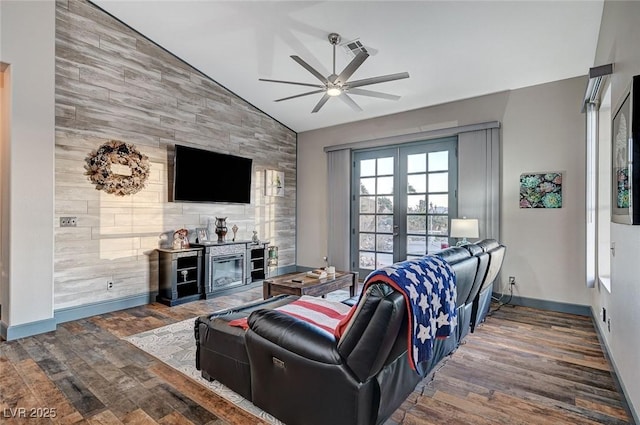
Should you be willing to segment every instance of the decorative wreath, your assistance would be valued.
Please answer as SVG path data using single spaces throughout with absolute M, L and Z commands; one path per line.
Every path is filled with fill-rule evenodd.
M 122 196 L 134 194 L 143 189 L 149 174 L 150 167 L 148 157 L 137 150 L 134 145 L 116 140 L 112 140 L 100 146 L 97 150 L 92 152 L 86 159 L 86 174 L 91 182 L 96 186 L 96 190 L 103 190 L 108 193 L 114 194 L 118 196 Z M 112 164 L 119 164 L 130 168 L 130 175 L 118 174 L 111 169 Z

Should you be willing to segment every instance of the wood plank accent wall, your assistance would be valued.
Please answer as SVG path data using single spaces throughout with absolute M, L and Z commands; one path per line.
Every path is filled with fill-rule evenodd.
M 279 246 L 280 266 L 295 265 L 296 136 L 294 132 L 245 102 L 190 66 L 85 0 L 57 0 L 56 5 L 56 132 L 54 297 L 56 309 L 80 306 L 157 291 L 157 249 L 162 238 L 172 234 L 175 229 L 204 227 L 217 216 L 226 217 L 229 228 L 235 223 L 239 228 L 238 239 L 250 239 L 256 229 L 260 238 Z M 252 201 L 250 205 L 169 202 L 171 165 L 175 143 L 253 158 Z M 96 190 L 84 174 L 85 159 L 90 152 L 111 139 L 132 143 L 150 158 L 151 169 L 147 187 L 135 195 L 120 197 Z M 265 197 L 263 189 L 265 169 L 285 171 L 285 197 Z M 59 228 L 60 216 L 78 216 L 77 227 Z M 113 289 L 107 291 L 107 281 L 114 281 Z M 224 182 L 202 182 L 202 184 L 224 184 Z

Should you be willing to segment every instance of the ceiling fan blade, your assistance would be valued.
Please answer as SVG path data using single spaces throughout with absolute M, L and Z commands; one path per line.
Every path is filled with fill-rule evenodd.
M 322 88 L 325 86 L 317 84 L 313 84 L 297 82 L 280 80 L 267 79 L 259 78 L 259 81 L 271 82 L 278 83 L 290 84 L 297 85 L 312 87 Z
M 350 97 L 345 93 L 343 92 L 339 97 L 348 105 L 355 111 L 359 112 L 363 109 Z
M 330 96 L 329 95 L 325 93 L 325 94 L 316 105 L 312 111 L 312 113 L 315 113 L 319 111 L 325 103 L 329 100 Z
M 344 84 L 351 76 L 362 64 L 369 56 L 369 54 L 361 51 L 356 56 L 344 69 L 338 76 L 334 82 L 336 84 Z
M 374 91 L 363 89 L 358 88 L 354 88 L 349 90 L 349 94 L 366 96 L 384 99 L 391 100 L 399 100 L 402 96 L 395 95 Z
M 403 72 L 401 73 L 391 74 L 383 76 L 375 77 L 349 82 L 345 85 L 349 88 L 361 87 L 362 86 L 374 84 L 391 81 L 402 79 L 409 78 L 408 72 Z
M 321 74 L 302 59 L 299 57 L 295 55 L 291 55 L 290 57 L 299 64 L 312 74 L 322 82 L 327 85 L 329 82 L 326 77 Z
M 282 101 L 296 98 L 319 93 L 326 92 L 325 88 L 320 90 L 317 90 L 300 94 L 283 98 L 275 100 L 275 102 L 279 102 Z

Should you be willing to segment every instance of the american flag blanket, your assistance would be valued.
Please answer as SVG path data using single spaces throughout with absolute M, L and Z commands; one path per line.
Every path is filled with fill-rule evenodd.
M 366 291 L 369 284 L 376 282 L 385 282 L 403 294 L 405 298 L 409 315 L 408 354 L 412 366 L 416 371 L 420 363 L 430 359 L 432 354 L 435 338 L 445 338 L 452 334 L 457 324 L 456 300 L 457 296 L 454 271 L 447 262 L 437 256 L 425 256 L 418 259 L 405 261 L 375 270 L 365 280 L 362 294 Z M 342 332 L 351 317 L 347 317 L 337 328 L 338 333 Z
M 338 324 L 349 312 L 351 307 L 342 303 L 330 301 L 321 298 L 305 295 L 290 303 L 274 309 L 312 324 L 332 334 Z M 230 321 L 228 325 L 241 327 L 247 330 L 248 326 L 248 318 L 243 318 Z

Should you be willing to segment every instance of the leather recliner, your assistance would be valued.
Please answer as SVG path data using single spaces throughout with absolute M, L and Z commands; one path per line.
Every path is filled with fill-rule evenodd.
M 420 365 L 417 372 L 411 368 L 407 350 L 407 311 L 403 295 L 384 283 L 373 283 L 359 300 L 355 313 L 342 337 L 338 340 L 332 335 L 314 326 L 276 310 L 262 310 L 253 312 L 249 317 L 249 328 L 245 337 L 251 372 L 251 391 L 253 403 L 289 425 L 369 425 L 383 423 L 411 393 L 419 381 L 433 369 L 441 359 L 456 349 L 460 341 L 458 330 L 447 338 L 435 340 L 431 359 Z M 459 319 L 469 328 L 470 308 L 465 305 L 476 279 L 478 259 L 462 248 L 449 248 L 439 255 L 452 266 L 456 276 L 456 285 L 459 298 L 458 307 Z
M 489 262 L 487 270 L 478 293 L 473 302 L 471 316 L 471 333 L 475 330 L 480 323 L 484 322 L 489 311 L 495 281 L 500 272 L 504 259 L 506 251 L 506 247 L 494 239 L 484 239 L 473 244 L 489 255 Z
M 289 425 L 369 425 L 377 422 L 377 418 L 386 416 L 388 407 L 399 405 L 410 393 L 422 377 L 410 368 L 407 356 L 406 309 L 403 296 L 386 284 L 372 284 L 358 304 L 356 312 L 349 326 L 339 341 L 331 334 L 319 328 L 276 310 L 261 310 L 250 314 L 246 342 L 250 361 L 253 403 Z

